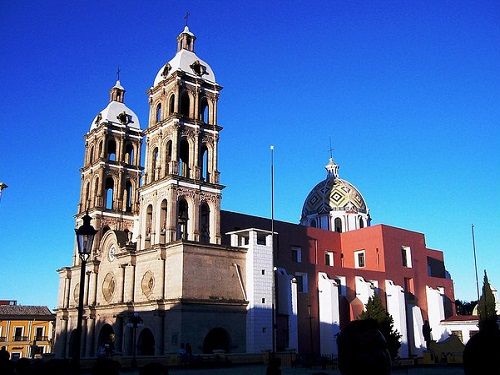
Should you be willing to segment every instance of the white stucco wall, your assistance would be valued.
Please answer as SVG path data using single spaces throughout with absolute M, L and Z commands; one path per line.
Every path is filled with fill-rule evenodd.
M 368 301 L 368 299 L 374 295 L 374 290 L 375 286 L 372 282 L 368 281 L 366 281 L 363 277 L 359 276 L 355 276 L 356 297 L 364 304 L 362 305 L 366 305 Z
M 330 279 L 326 273 L 318 272 L 319 313 L 320 351 L 321 355 L 338 355 L 338 351 L 336 337 L 340 330 L 339 297 L 339 286 L 334 280 Z
M 444 288 L 437 288 L 437 289 L 427 286 L 426 287 L 426 293 L 428 306 L 428 318 L 430 326 L 432 330 L 432 339 L 438 342 L 443 340 L 446 336 L 445 331 L 443 327 L 440 323 L 445 318 L 444 309 Z
M 406 314 L 404 290 L 401 286 L 396 284 L 391 280 L 385 280 L 385 286 L 387 302 L 387 312 L 393 317 L 394 323 L 394 328 L 402 335 L 401 340 L 401 346 L 399 352 L 400 357 L 404 358 L 408 357 L 409 351 L 408 349 L 409 341 L 407 326 L 407 319 Z

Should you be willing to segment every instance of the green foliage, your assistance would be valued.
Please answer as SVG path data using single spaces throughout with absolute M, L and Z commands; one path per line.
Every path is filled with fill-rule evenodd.
M 497 318 L 495 302 L 495 299 L 490 286 L 487 275 L 485 270 L 483 282 L 482 294 L 478 304 L 479 324 L 479 329 L 493 323 L 496 325 Z
M 385 309 L 380 298 L 376 293 L 374 296 L 370 297 L 365 307 L 366 309 L 360 314 L 359 319 L 373 319 L 377 321 L 381 331 L 387 341 L 389 353 L 393 359 L 397 357 L 398 351 L 401 346 L 401 335 L 398 331 L 394 329 L 394 321 L 392 316 Z
M 475 306 L 477 305 L 477 301 L 463 301 L 459 299 L 455 300 L 456 311 L 457 315 L 473 315 L 473 311 Z

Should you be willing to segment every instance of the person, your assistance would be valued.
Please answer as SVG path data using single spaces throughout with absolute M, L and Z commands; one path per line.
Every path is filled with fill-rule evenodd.
M 430 349 L 430 345 L 429 347 L 432 338 L 431 335 L 432 328 L 431 328 L 428 320 L 425 320 L 423 325 L 422 330 L 423 336 L 426 344 L 426 348 L 429 349 Z
M 391 374 L 391 359 L 386 340 L 380 330 L 377 321 L 370 319 L 364 319 L 362 320 L 355 320 L 348 323 L 337 336 L 338 352 L 338 366 L 341 374 L 346 375 L 386 375 Z
M 10 360 L 10 353 L 7 351 L 6 346 L 2 346 L 0 350 L 0 361 L 6 361 Z
M 492 321 L 480 322 L 479 332 L 472 336 L 466 344 L 463 355 L 464 375 L 497 374 L 500 369 L 500 330 L 495 320 L 490 320 Z

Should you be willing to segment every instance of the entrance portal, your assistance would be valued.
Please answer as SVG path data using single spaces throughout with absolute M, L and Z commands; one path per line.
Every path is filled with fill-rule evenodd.
M 210 354 L 214 352 L 214 350 L 222 350 L 227 353 L 229 352 L 230 342 L 230 337 L 226 330 L 222 328 L 214 328 L 208 333 L 203 342 L 203 352 L 206 354 Z

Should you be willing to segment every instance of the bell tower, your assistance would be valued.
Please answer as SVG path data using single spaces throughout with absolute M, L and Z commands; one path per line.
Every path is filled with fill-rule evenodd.
M 116 83 L 110 90 L 110 101 L 106 108 L 96 115 L 91 124 L 89 132 L 85 136 L 85 150 L 84 163 L 81 169 L 81 186 L 80 201 L 78 206 L 77 223 L 87 211 L 93 219 L 93 226 L 99 231 L 94 242 L 95 246 L 99 245 L 100 236 L 108 229 L 120 230 L 132 232 L 134 217 L 139 212 L 138 199 L 138 193 L 141 173 L 142 169 L 140 160 L 142 133 L 137 115 L 124 104 L 125 90 L 118 79 Z
M 141 189 L 140 214 L 140 248 L 147 248 L 157 244 L 164 244 L 180 240 L 220 244 L 220 206 L 222 186 L 219 182 L 218 157 L 218 147 L 219 133 L 222 129 L 217 122 L 217 104 L 221 87 L 216 82 L 214 74 L 210 66 L 195 54 L 194 44 L 196 37 L 186 26 L 177 39 L 177 54 L 158 71 L 152 87 L 148 91 L 150 109 L 148 127 L 145 131 L 146 141 L 145 174 Z

